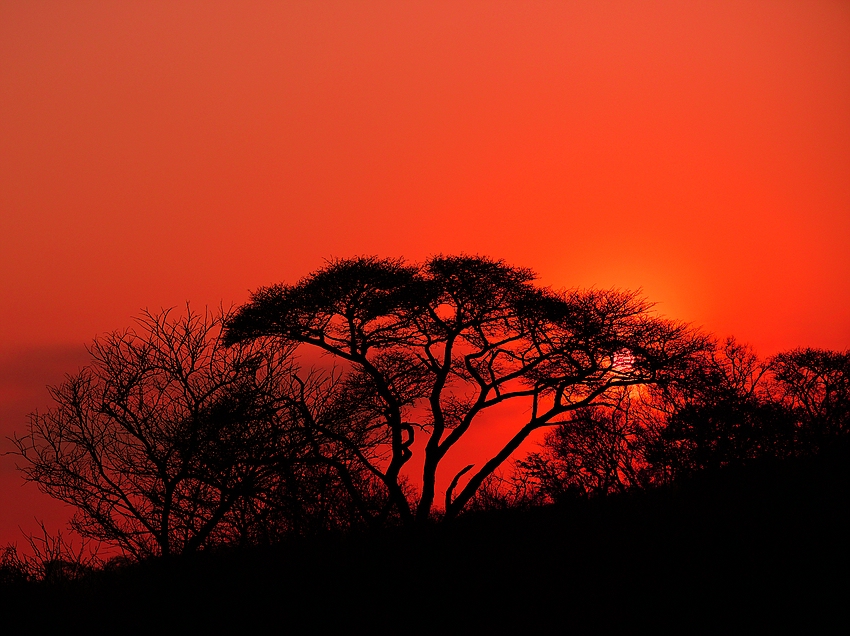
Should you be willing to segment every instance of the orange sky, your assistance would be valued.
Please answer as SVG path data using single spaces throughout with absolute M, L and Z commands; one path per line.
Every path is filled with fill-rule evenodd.
M 141 307 L 244 302 L 251 288 L 303 276 L 328 257 L 371 254 L 419 259 L 435 253 L 474 252 L 533 267 L 550 286 L 642 287 L 663 313 L 751 343 L 764 355 L 797 346 L 850 348 L 850 4 L 842 1 L 498 2 L 43 2 L 5 0 L 0 12 L 0 436 L 22 430 L 27 412 L 49 404 L 44 387 L 85 362 L 84 344 L 103 331 L 126 327 Z M 0 457 L 0 545 L 19 538 L 18 525 L 32 530 L 34 515 L 57 525 L 65 513 L 30 487 L 21 488 L 11 457 Z

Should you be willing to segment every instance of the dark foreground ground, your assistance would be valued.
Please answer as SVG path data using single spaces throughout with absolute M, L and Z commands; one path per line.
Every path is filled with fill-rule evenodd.
M 556 507 L 475 515 L 453 524 L 422 531 L 296 542 L 277 547 L 199 556 L 170 563 L 148 563 L 98 575 L 78 583 L 1 589 L 2 625 L 39 633 L 78 626 L 89 632 L 257 631 L 279 633 L 538 632 L 577 633 L 654 625 L 657 631 L 682 633 L 751 631 L 760 627 L 791 631 L 845 633 L 850 615 L 850 514 L 850 453 L 836 450 L 817 459 L 765 465 L 711 475 L 672 488 Z

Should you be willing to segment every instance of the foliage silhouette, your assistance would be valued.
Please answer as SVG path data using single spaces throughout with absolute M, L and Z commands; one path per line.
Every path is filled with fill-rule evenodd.
M 632 292 L 590 290 L 557 292 L 536 286 L 532 271 L 479 256 L 438 256 L 416 266 L 397 260 L 364 257 L 334 261 L 293 285 L 282 284 L 259 290 L 226 324 L 225 341 L 234 345 L 273 336 L 286 346 L 309 346 L 324 352 L 344 366 L 344 386 L 349 405 L 358 405 L 365 426 L 386 436 L 388 457 L 382 464 L 362 458 L 364 467 L 382 482 L 394 510 L 403 521 L 427 520 L 434 512 L 437 471 L 449 451 L 473 426 L 479 426 L 484 412 L 508 401 L 522 401 L 528 406 L 528 420 L 518 423 L 510 440 L 481 467 L 468 466 L 451 480 L 445 498 L 445 514 L 450 518 L 461 512 L 481 485 L 536 429 L 558 425 L 570 411 L 605 401 L 612 389 L 631 385 L 666 382 L 677 375 L 706 344 L 706 339 L 685 325 L 652 315 L 650 304 Z M 421 494 L 415 503 L 404 492 L 401 471 L 411 458 L 417 432 L 425 435 Z M 624 368 L 614 362 L 625 350 L 632 361 Z
M 84 578 L 103 566 L 104 562 L 99 556 L 98 551 L 100 546 L 86 539 L 76 546 L 59 532 L 54 535 L 49 533 L 42 521 L 40 525 L 40 534 L 26 535 L 29 553 L 19 551 L 15 544 L 6 545 L 0 552 L 0 584 L 4 585 L 28 583 L 36 581 L 54 584 L 66 583 Z
M 635 487 L 646 487 L 650 482 L 651 467 L 647 458 L 647 452 L 655 440 L 657 432 L 641 401 L 641 397 L 624 388 L 616 392 L 612 404 L 585 407 L 574 412 L 568 420 L 547 433 L 539 451 L 531 453 L 515 465 L 519 474 L 527 476 L 536 486 L 542 501 L 560 502 L 572 498 L 619 493 Z
M 793 412 L 798 428 L 799 444 L 813 453 L 850 433 L 850 352 L 838 352 L 808 348 L 778 354 L 769 362 L 775 385 L 774 391 L 777 400 Z
M 249 531 L 255 516 L 246 515 L 246 503 L 273 478 L 277 465 L 290 448 L 290 435 L 281 407 L 291 363 L 287 352 L 264 342 L 224 348 L 215 337 L 226 315 L 198 314 L 188 309 L 184 317 L 172 318 L 170 311 L 142 314 L 137 329 L 113 333 L 95 341 L 90 350 L 92 364 L 50 391 L 57 406 L 45 413 L 31 414 L 27 434 L 14 438 L 25 478 L 76 509 L 71 526 L 83 536 L 113 544 L 136 558 L 193 551 L 209 543 L 228 542 Z
M 850 354 L 810 349 L 784 353 L 764 362 L 732 338 L 721 344 L 684 324 L 658 317 L 638 294 L 619 291 L 556 291 L 538 286 L 531 271 L 479 256 L 437 256 L 419 264 L 370 256 L 334 261 L 297 283 L 261 289 L 236 312 L 143 314 L 136 329 L 100 337 L 91 347 L 92 364 L 50 391 L 57 405 L 45 413 L 32 413 L 26 435 L 14 438 L 25 478 L 76 509 L 71 526 L 85 538 L 112 544 L 134 559 L 185 554 L 217 546 L 276 543 L 285 538 L 361 527 L 420 526 L 442 512 L 450 520 L 465 512 L 527 508 L 674 483 L 707 472 L 744 467 L 763 460 L 819 453 L 849 433 Z M 486 416 L 508 402 L 524 413 L 504 446 L 479 466 L 469 465 L 446 479 L 444 511 L 437 504 L 437 477 L 446 457 L 470 431 L 486 425 Z M 543 446 L 503 474 L 504 463 L 533 431 L 548 428 Z M 303 371 L 297 363 L 309 349 L 321 351 L 333 364 Z M 415 490 L 405 481 L 415 453 L 421 453 L 421 490 Z M 15 550 L 6 550 L 4 577 L 23 573 Z M 57 576 L 71 577 L 73 560 L 56 557 Z
M 227 619 L 244 630 L 248 617 L 285 618 L 290 627 L 316 629 L 316 616 L 348 630 L 354 615 L 395 623 L 410 620 L 409 576 L 428 591 L 459 580 L 457 597 L 476 627 L 548 617 L 562 626 L 564 602 L 581 613 L 589 603 L 604 602 L 603 615 L 631 618 L 642 609 L 680 604 L 685 616 L 723 609 L 717 591 L 733 589 L 741 598 L 763 588 L 779 598 L 802 581 L 832 580 L 850 563 L 842 511 L 850 493 L 848 433 L 850 354 L 803 348 L 762 361 L 732 338 L 720 344 L 683 324 L 655 317 L 649 304 L 634 293 L 598 290 L 557 292 L 535 285 L 532 272 L 479 256 L 436 257 L 418 265 L 372 257 L 334 261 L 296 284 L 261 289 L 236 313 L 144 314 L 136 329 L 99 338 L 91 348 L 92 364 L 51 391 L 57 407 L 31 416 L 27 433 L 15 439 L 26 478 L 77 509 L 73 528 L 89 539 L 116 544 L 130 557 L 175 556 L 146 563 L 106 567 L 48 534 L 32 543 L 33 559 L 8 546 L 0 556 L 0 602 L 54 606 L 61 617 L 112 608 L 114 620 L 124 620 L 131 604 L 151 608 L 151 623 L 174 614 L 197 630 L 201 617 L 218 630 Z M 516 422 L 512 439 L 482 466 L 468 466 L 448 480 L 444 512 L 453 524 L 424 524 L 436 511 L 437 475 L 446 456 L 469 431 L 486 424 L 482 416 L 508 402 L 525 403 L 527 418 Z M 542 447 L 503 473 L 503 463 L 533 430 L 549 428 Z M 505 581 L 521 581 L 536 607 L 503 602 Z M 302 371 L 298 355 L 311 348 L 328 354 L 333 366 Z M 422 489 L 415 493 L 403 477 L 421 451 Z M 444 628 L 444 612 L 422 612 L 428 626 Z M 323 531 L 370 527 L 343 537 Z
M 715 470 L 726 466 L 742 464 L 763 457 L 784 458 L 796 453 L 794 420 L 788 411 L 771 397 L 772 380 L 767 363 L 760 361 L 751 349 L 730 338 L 712 348 L 689 377 L 684 377 L 668 394 L 656 396 L 660 411 L 668 415 L 661 425 L 651 457 L 657 469 L 662 470 L 672 479 L 704 470 Z
M 711 342 L 701 355 L 692 357 L 689 371 L 663 385 L 623 391 L 620 403 L 578 410 L 571 419 L 547 435 L 540 452 L 532 453 L 516 465 L 522 481 L 530 479 L 536 487 L 539 501 L 555 501 L 577 495 L 607 494 L 633 488 L 674 482 L 707 471 L 744 465 L 763 459 L 780 459 L 815 454 L 837 443 L 848 433 L 850 394 L 850 356 L 845 353 L 808 349 L 782 353 L 762 362 L 750 348 L 730 338 L 723 343 Z

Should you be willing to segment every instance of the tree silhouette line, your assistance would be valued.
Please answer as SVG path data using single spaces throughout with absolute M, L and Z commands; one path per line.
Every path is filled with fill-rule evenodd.
M 450 521 L 469 510 L 546 504 L 664 485 L 703 472 L 760 460 L 817 454 L 850 431 L 850 353 L 801 348 L 763 360 L 733 339 L 722 343 L 682 322 L 659 317 L 639 294 L 613 290 L 554 290 L 537 285 L 532 271 L 480 256 L 438 256 L 418 264 L 372 257 L 335 260 L 298 282 L 259 289 L 246 305 L 230 311 L 144 312 L 134 328 L 98 338 L 90 347 L 91 364 L 50 391 L 55 406 L 30 416 L 26 431 L 13 439 L 24 478 L 74 509 L 71 528 L 84 539 L 115 547 L 130 560 L 186 554 L 219 546 L 268 544 L 293 536 Z M 511 402 L 519 406 L 510 438 L 492 457 L 447 476 L 444 500 L 438 501 L 437 478 L 447 456 L 470 431 L 485 428 L 488 414 Z M 0 564 L 4 577 L 46 578 L 12 548 L 7 548 Z M 54 540 L 44 562 L 81 563 L 82 553 Z M 505 463 L 533 432 L 548 430 L 538 450 L 511 464 Z M 312 352 L 322 354 L 321 365 L 302 366 Z

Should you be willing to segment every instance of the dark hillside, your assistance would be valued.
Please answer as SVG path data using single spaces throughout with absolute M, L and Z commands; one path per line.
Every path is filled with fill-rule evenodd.
M 760 464 L 708 474 L 674 487 L 542 508 L 467 515 L 453 524 L 416 532 L 406 531 L 296 542 L 269 548 L 208 554 L 167 563 L 152 562 L 101 573 L 67 585 L 40 583 L 3 590 L 3 615 L 32 627 L 84 625 L 89 629 L 184 627 L 196 630 L 269 626 L 285 631 L 421 631 L 424 627 L 451 632 L 488 626 L 499 631 L 549 626 L 564 631 L 649 622 L 676 631 L 745 627 L 763 624 L 807 628 L 848 618 L 850 451 L 840 447 L 815 458 Z

